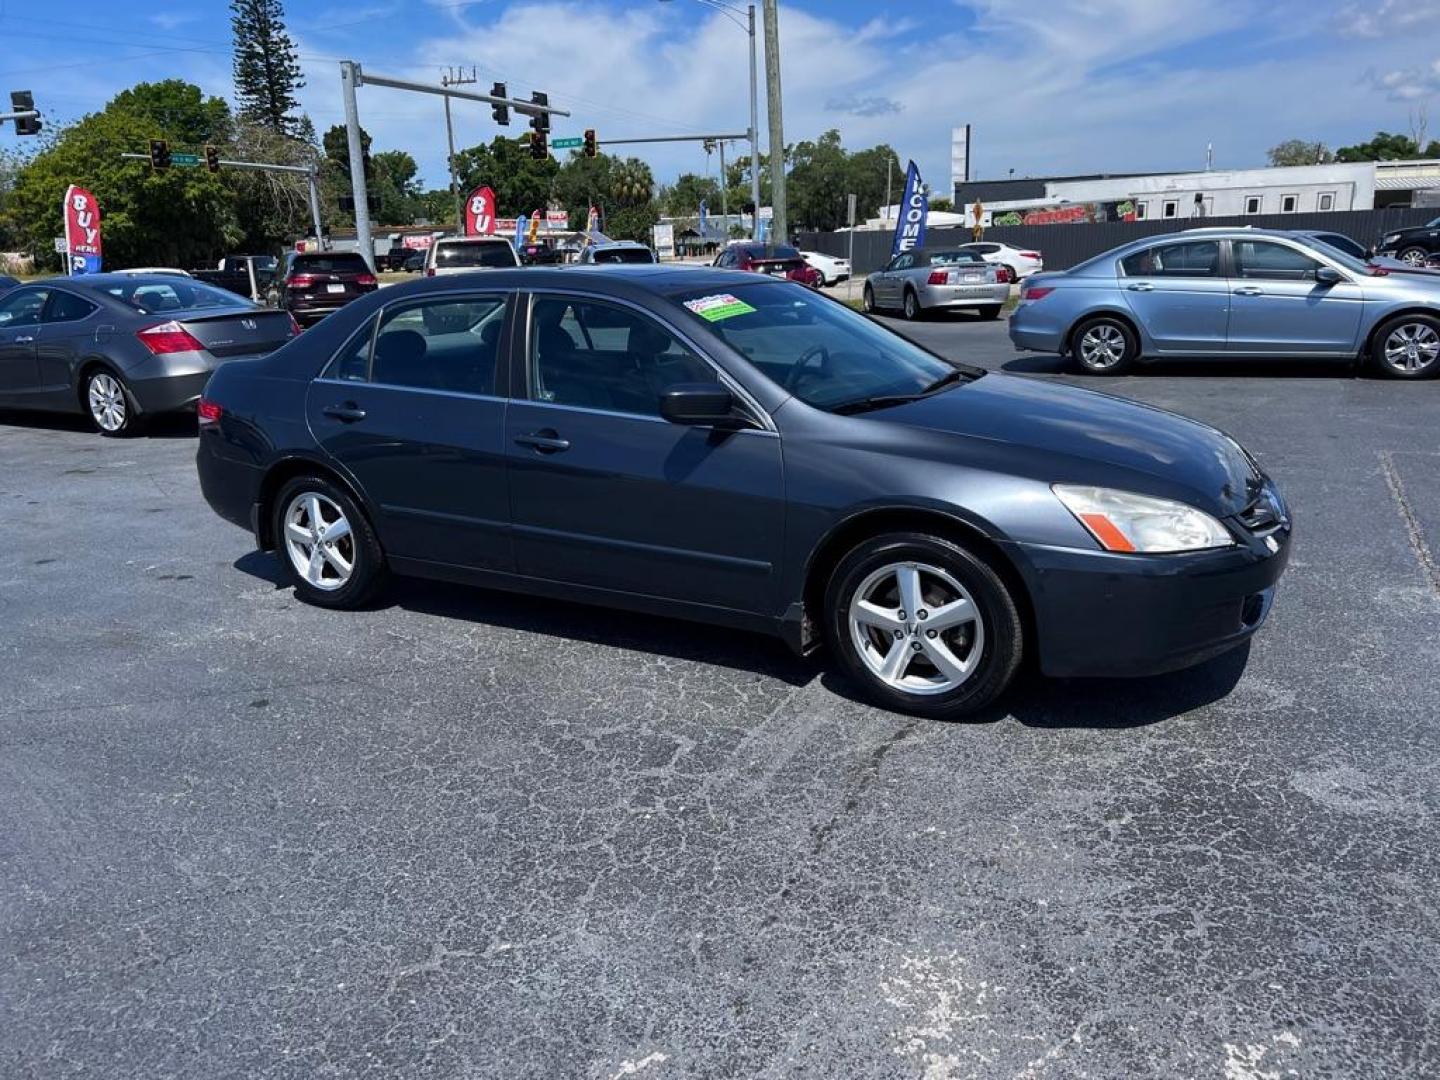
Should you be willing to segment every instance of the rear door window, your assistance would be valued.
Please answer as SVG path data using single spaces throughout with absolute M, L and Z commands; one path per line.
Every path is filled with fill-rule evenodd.
M 325 377 L 345 381 L 366 381 L 396 387 L 480 395 L 494 395 L 505 324 L 505 296 L 494 295 L 422 300 L 389 308 L 381 315 L 378 333 L 372 335 L 373 321 L 341 350 L 326 370 Z
M 1220 250 L 1218 241 L 1195 241 L 1156 246 L 1135 252 L 1120 261 L 1126 277 L 1217 277 L 1220 273 Z
M 77 321 L 85 318 L 96 310 L 97 306 L 91 302 L 68 292 L 56 290 L 51 295 L 43 314 L 43 320 L 47 323 L 60 323 Z

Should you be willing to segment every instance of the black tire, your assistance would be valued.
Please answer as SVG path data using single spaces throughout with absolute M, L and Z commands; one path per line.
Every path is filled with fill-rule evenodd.
M 1139 343 L 1135 334 L 1127 324 L 1120 320 L 1109 316 L 1099 316 L 1085 321 L 1076 326 L 1071 335 L 1071 354 L 1077 366 L 1086 374 L 1112 376 L 1126 373 L 1135 365 L 1139 354 Z M 1107 359 L 1103 363 L 1087 360 L 1086 338 L 1093 333 L 1120 350 L 1118 357 Z M 1119 337 L 1113 336 L 1117 330 Z
M 888 709 L 946 721 L 972 714 L 994 701 L 1011 683 L 1021 663 L 1024 644 L 1023 627 L 1015 600 L 1000 577 L 987 563 L 953 541 L 922 533 L 893 533 L 866 540 L 844 557 L 831 575 L 825 594 L 824 626 L 828 646 L 846 675 L 875 703 Z M 978 665 L 954 688 L 939 692 L 914 692 L 892 686 L 871 670 L 852 634 L 849 612 L 855 593 L 878 574 L 883 584 L 888 566 L 914 563 L 942 570 L 961 585 L 978 610 L 980 631 Z M 910 621 L 904 630 L 896 630 L 898 649 L 908 641 L 917 658 L 901 673 L 923 678 L 929 670 L 939 676 L 939 669 L 930 662 L 926 637 L 935 638 L 935 632 L 926 630 L 921 612 L 905 613 Z M 941 631 L 941 639 L 952 649 L 975 648 L 977 643 L 973 626 Z M 932 591 L 921 599 L 932 599 L 944 583 L 928 577 Z M 888 631 L 876 631 L 878 638 L 888 642 Z M 969 633 L 968 639 L 945 636 Z
M 864 287 L 862 293 L 862 306 L 865 313 L 872 314 L 876 311 L 875 301 L 872 286 L 867 283 Z
M 978 310 L 979 317 L 983 320 L 995 320 L 1000 314 L 1002 309 L 1002 305 L 991 305 L 980 307 Z
M 281 567 L 301 600 L 316 606 L 332 609 L 351 610 L 364 606 L 384 584 L 388 571 L 381 545 L 366 515 L 344 488 L 322 476 L 306 475 L 288 480 L 274 496 L 270 508 L 272 534 Z M 347 556 L 351 565 L 348 580 L 336 587 L 322 588 L 306 580 L 294 563 L 287 540 L 286 525 L 287 512 L 296 498 L 316 494 L 340 509 L 350 526 L 349 543 L 340 540 L 342 558 Z
M 132 392 L 121 375 L 108 367 L 96 365 L 86 371 L 79 390 L 81 407 L 97 432 L 105 437 L 122 438 L 137 434 L 141 425 L 141 412 Z M 114 394 L 118 387 L 118 399 Z
M 1384 324 L 1376 331 L 1371 343 L 1369 358 L 1372 369 L 1383 377 L 1408 380 L 1431 378 L 1440 374 L 1440 318 L 1418 313 L 1400 315 Z M 1396 334 L 1402 338 L 1413 334 L 1417 340 L 1413 356 L 1407 350 L 1392 354 L 1390 347 Z M 1416 366 L 1404 366 L 1408 363 Z
M 1411 246 L 1398 251 L 1396 257 L 1412 266 L 1423 267 L 1430 253 L 1425 248 L 1418 246 Z
M 913 289 L 907 287 L 903 293 L 902 309 L 904 316 L 907 320 L 914 321 L 919 319 L 923 316 L 924 312 L 918 300 L 918 296 Z

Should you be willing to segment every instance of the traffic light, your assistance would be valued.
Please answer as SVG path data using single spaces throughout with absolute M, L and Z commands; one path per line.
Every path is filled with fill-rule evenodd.
M 548 133 L 551 127 L 548 109 L 548 93 L 538 91 L 532 92 L 531 103 L 543 107 L 541 111 L 534 114 L 530 120 L 530 127 L 537 133 Z
M 533 159 L 540 160 L 546 159 L 549 155 L 548 139 L 545 131 L 535 131 L 530 134 L 529 139 L 530 154 Z
M 584 156 L 588 158 L 593 158 L 597 156 L 598 152 L 598 142 L 595 129 L 587 129 L 584 131 L 583 152 Z
M 149 143 L 149 155 L 152 168 L 158 170 L 168 169 L 171 165 L 171 155 L 167 140 L 160 139 L 151 139 Z
M 492 117 L 498 125 L 506 126 L 510 125 L 510 111 L 508 105 L 492 103 Z M 505 82 L 494 82 L 492 86 L 491 95 L 495 97 L 508 98 L 507 88 Z
M 32 92 L 28 90 L 11 91 L 12 111 L 17 112 L 35 110 Z M 27 117 L 15 119 L 15 127 L 18 135 L 34 135 L 40 132 L 42 125 L 39 117 Z
M 212 173 L 216 173 L 221 169 L 219 149 L 212 145 L 207 145 L 204 149 L 204 156 L 207 170 Z

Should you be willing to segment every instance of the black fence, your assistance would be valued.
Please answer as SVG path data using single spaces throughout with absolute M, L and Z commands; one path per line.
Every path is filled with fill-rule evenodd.
M 1248 225 L 1260 228 L 1327 230 L 1342 233 L 1369 247 L 1387 231 L 1424 224 L 1437 216 L 1435 207 L 1427 208 L 1261 215 L 1197 219 L 1155 219 L 1142 221 L 993 227 L 985 230 L 984 239 L 1042 252 L 1046 270 L 1064 270 L 1103 252 L 1136 239 L 1198 227 L 1235 227 Z M 861 230 L 854 233 L 853 272 L 859 277 L 883 266 L 891 254 L 893 230 Z M 849 248 L 849 232 L 799 234 L 804 249 L 845 257 Z M 947 228 L 927 230 L 926 247 L 954 246 L 973 240 L 970 229 Z

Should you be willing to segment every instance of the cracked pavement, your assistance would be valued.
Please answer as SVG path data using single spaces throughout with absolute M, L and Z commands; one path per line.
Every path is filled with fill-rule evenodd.
M 8 1078 L 115 1077 L 642 1077 L 1426 1077 L 1440 1072 L 1440 774 L 1440 585 L 1433 573 L 1440 542 L 1440 385 L 1357 380 L 1334 368 L 1276 365 L 1166 367 L 1121 380 L 1071 380 L 1216 422 L 1249 446 L 1281 483 L 1298 517 L 1294 554 L 1270 621 L 1251 647 L 1179 675 L 1136 681 L 1028 681 L 975 724 L 927 723 L 860 705 L 819 660 L 795 660 L 779 642 L 711 628 L 436 584 L 400 582 L 376 610 L 342 615 L 305 607 L 277 585 L 275 564 L 203 505 L 195 481 L 193 427 L 168 423 L 145 439 L 104 441 L 66 420 L 6 415 L 0 429 L 0 1074 Z M 925 322 L 913 332 L 958 359 L 1060 379 L 1053 357 L 1015 356 L 999 323 Z

